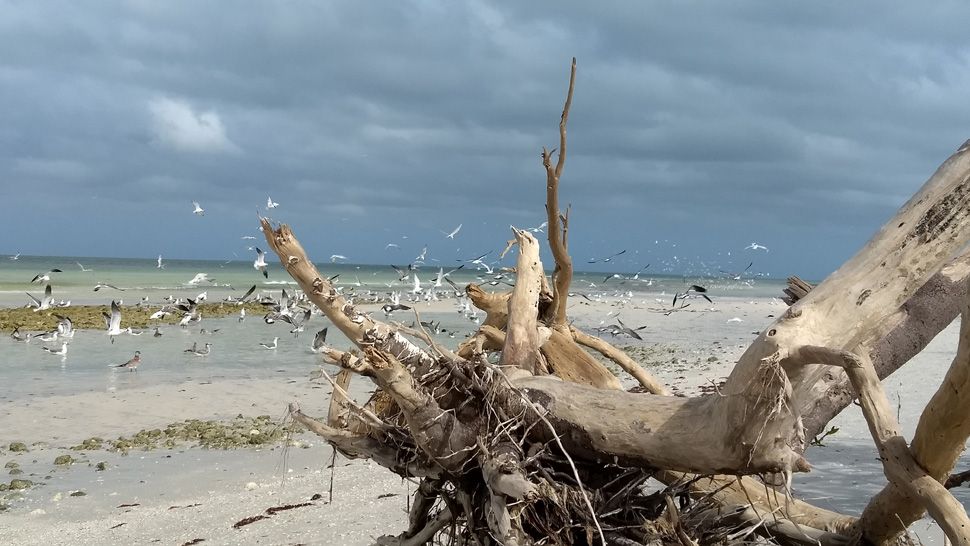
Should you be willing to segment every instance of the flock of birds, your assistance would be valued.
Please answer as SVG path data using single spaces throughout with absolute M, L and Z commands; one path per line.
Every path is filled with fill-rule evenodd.
M 490 252 L 462 260 L 460 265 L 447 271 L 440 266 L 433 279 L 422 280 L 418 274 L 426 264 L 428 248 L 424 247 L 419 255 L 405 266 L 390 265 L 398 279 L 387 284 L 388 291 L 368 288 L 356 277 L 353 283 L 337 285 L 339 274 L 330 278 L 336 290 L 347 298 L 350 313 L 357 313 L 356 304 L 377 304 L 388 320 L 395 312 L 412 310 L 417 303 L 453 299 L 459 314 L 473 323 L 480 322 L 479 312 L 450 276 L 468 266 L 477 270 L 476 281 L 487 286 L 514 285 L 508 269 L 498 267 L 498 260 L 487 262 Z M 241 306 L 248 301 L 257 301 L 267 310 L 262 319 L 266 324 L 287 323 L 291 334 L 297 336 L 304 331 L 313 314 L 323 314 L 301 293 L 290 294 L 283 288 L 278 299 L 266 294 L 251 300 L 256 289 L 255 283 L 242 297 L 225 297 L 225 303 Z M 72 320 L 62 311 L 53 315 L 59 320 L 55 329 L 37 334 L 21 333 L 18 327 L 11 335 L 13 339 L 28 343 L 33 339 L 48 343 L 62 342 L 59 348 L 43 345 L 42 350 L 66 360 L 69 344 L 75 332 Z M 193 298 L 175 298 L 170 295 L 162 306 L 151 314 L 150 319 L 157 320 L 172 314 L 180 315 L 178 326 L 184 329 L 198 326 L 203 319 L 198 305 L 207 299 L 207 291 Z M 71 301 L 53 301 L 51 276 L 64 271 L 54 268 L 36 275 L 30 282 L 45 285 L 43 298 L 27 293 L 31 301 L 26 304 L 36 312 L 71 307 Z M 704 285 L 693 284 L 674 294 L 669 306 L 662 297 L 655 300 L 663 306 L 654 310 L 668 314 L 688 308 L 692 299 L 701 298 L 713 304 Z M 633 299 L 633 291 L 619 288 L 626 282 L 653 284 L 653 279 L 640 279 L 649 263 L 632 275 L 611 274 L 602 279 L 603 289 L 609 282 L 614 287 L 613 298 L 621 307 Z M 143 334 L 130 327 L 122 327 L 123 309 L 120 301 L 111 300 L 110 313 L 104 313 L 105 333 L 113 344 L 117 336 Z M 631 328 L 611 314 L 616 323 L 606 325 L 604 320 L 595 330 L 602 334 L 642 339 L 639 333 L 645 326 Z M 256 246 L 249 248 L 256 253 L 252 266 L 265 279 L 270 278 L 265 253 Z M 434 333 L 455 337 L 458 330 L 442 328 L 440 321 L 421 321 L 421 325 Z M 194 344 L 183 352 L 200 357 L 211 355 L 212 343 Z M 570 293 L 592 302 L 609 299 L 607 290 Z M 309 348 L 313 352 L 319 352 L 326 342 L 327 327 L 317 331 Z M 136 351 L 130 360 L 112 366 L 135 371 L 141 362 L 141 351 Z M 626 253 L 625 249 L 606 256 L 588 259 L 588 263 L 610 263 Z M 212 281 L 206 273 L 199 273 L 185 284 L 192 287 Z M 455 240 L 463 227 L 459 223 L 453 230 L 440 232 L 446 239 Z M 741 280 L 752 266 L 752 261 L 743 271 L 732 273 L 720 270 L 734 280 Z M 99 281 L 92 290 L 111 289 L 122 292 L 126 289 Z M 267 350 L 278 349 L 280 337 L 276 336 L 271 343 L 260 342 L 259 346 Z M 203 216 L 206 210 L 194 200 L 192 214 Z M 764 245 L 752 243 L 744 249 L 769 251 Z M 280 204 L 267 197 L 266 210 L 276 209 Z M 548 224 L 544 222 L 528 231 L 541 234 Z M 246 307 L 240 307 L 238 322 L 246 320 Z M 347 256 L 332 254 L 329 261 L 347 260 Z M 156 269 L 164 269 L 165 265 L 160 254 L 156 262 Z M 162 336 L 159 326 L 154 326 L 153 338 Z M 138 302 L 138 306 L 149 305 L 147 297 Z M 8 258 L 15 261 L 21 257 L 19 253 Z M 92 271 L 78 262 L 81 271 Z M 597 285 L 587 280 L 589 290 Z M 390 242 L 386 248 L 399 246 Z M 202 327 L 199 333 L 208 333 Z

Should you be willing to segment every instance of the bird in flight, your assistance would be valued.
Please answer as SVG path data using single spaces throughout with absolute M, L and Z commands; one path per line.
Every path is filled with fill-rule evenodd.
M 268 210 L 276 208 L 279 206 L 279 203 L 275 202 L 268 196 L 267 200 L 266 209 Z
M 194 208 L 193 213 L 200 216 L 203 216 L 205 211 L 200 205 L 198 202 L 194 201 L 192 203 Z
M 126 332 L 120 328 L 121 318 L 121 310 L 118 304 L 113 300 L 111 303 L 111 314 L 102 313 L 106 321 L 107 329 L 107 334 L 110 338 L 112 343 L 114 343 L 114 337 Z
M 50 284 L 47 284 L 45 288 L 45 293 L 43 299 L 39 299 L 28 293 L 27 294 L 33 301 L 34 312 L 50 309 L 52 305 L 52 288 Z
M 164 269 L 165 267 L 162 260 L 162 256 L 160 253 L 157 258 L 157 263 L 156 268 L 159 269 Z
M 255 249 L 257 256 L 252 266 L 257 270 L 263 272 L 264 278 L 268 278 L 267 265 L 265 258 L 265 253 L 257 247 Z
M 126 290 L 110 284 L 98 282 L 94 288 L 93 291 L 97 291 L 101 289 L 102 288 L 110 288 L 121 291 L 122 291 Z
M 764 250 L 767 252 L 770 250 L 765 246 L 761 245 L 755 242 L 751 242 L 746 248 L 745 246 L 745 250 Z
M 31 280 L 31 284 L 32 283 L 50 282 L 50 273 L 59 273 L 63 271 L 59 269 L 55 268 L 43 273 L 38 274 Z
M 268 350 L 273 350 L 278 348 L 278 343 L 279 337 L 274 337 L 272 344 L 268 344 L 266 343 L 260 342 L 260 346 Z
M 116 366 L 118 368 L 127 368 L 131 371 L 136 371 L 141 359 L 140 355 L 140 351 L 135 351 L 134 355 L 131 359 L 124 363 Z
M 325 343 L 328 331 L 328 328 L 325 327 L 316 333 L 313 341 L 311 345 L 311 352 L 318 353 L 325 347 Z
M 602 258 L 595 258 L 588 260 L 588 263 L 606 262 L 610 262 L 614 258 L 623 254 L 627 251 L 624 249 L 612 255 Z
M 462 228 L 462 224 L 461 223 L 449 233 L 442 231 L 441 232 L 446 235 L 446 238 L 452 239 L 456 238 L 455 237 L 461 229 Z
M 21 253 L 17 253 L 16 255 L 9 256 L 8 258 L 11 260 L 19 260 Z
M 345 261 L 349 259 L 346 256 L 338 254 L 331 254 L 330 259 L 331 263 L 334 263 L 338 260 L 343 260 Z
M 81 263 L 77 262 L 76 263 L 82 272 L 89 272 L 93 271 L 93 269 L 85 268 Z

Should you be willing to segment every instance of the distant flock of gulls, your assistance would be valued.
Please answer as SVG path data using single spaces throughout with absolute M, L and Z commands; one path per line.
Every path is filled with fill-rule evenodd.
M 383 304 L 380 309 L 388 319 L 396 312 L 410 310 L 416 303 L 438 301 L 443 297 L 455 298 L 458 313 L 477 325 L 480 319 L 478 310 L 472 306 L 464 291 L 448 277 L 468 264 L 479 270 L 478 281 L 489 286 L 513 285 L 506 269 L 495 271 L 496 262 L 486 262 L 489 252 L 462 261 L 461 265 L 447 272 L 440 266 L 434 281 L 421 282 L 417 271 L 425 263 L 427 252 L 425 248 L 408 266 L 389 265 L 397 274 L 397 283 L 409 284 L 411 289 L 380 292 L 370 289 L 358 294 L 354 288 L 364 288 L 358 277 L 345 294 L 346 285 L 334 287 L 348 299 L 347 313 L 359 314 L 354 303 Z M 313 313 L 322 314 L 302 293 L 289 294 L 283 288 L 279 300 L 265 295 L 256 300 L 268 310 L 262 318 L 265 324 L 284 322 L 293 327 L 288 331 L 295 336 L 302 334 Z M 34 339 L 47 343 L 61 342 L 60 348 L 43 345 L 42 350 L 66 360 L 70 340 L 74 337 L 75 331 L 72 320 L 65 314 L 53 313 L 59 322 L 53 330 L 39 334 L 21 333 L 18 327 L 10 334 L 14 340 L 27 343 Z M 182 314 L 177 326 L 186 329 L 203 321 L 198 305 L 207 299 L 207 292 L 200 292 L 195 299 L 166 297 L 163 305 L 149 317 L 154 321 L 175 313 Z M 46 285 L 42 299 L 27 292 L 30 301 L 27 305 L 36 312 L 71 307 L 71 300 L 54 302 L 50 275 L 64 271 L 54 268 L 34 276 L 30 283 Z M 130 327 L 122 328 L 122 308 L 119 301 L 111 300 L 110 313 L 103 313 L 107 335 L 111 342 L 119 335 L 142 335 Z M 688 299 L 701 298 L 713 304 L 705 287 L 693 284 L 683 291 L 676 293 L 670 306 L 658 310 L 668 315 L 689 306 Z M 622 335 L 641 340 L 639 333 L 645 326 L 631 328 L 619 320 L 618 312 L 607 317 L 615 319 L 615 324 L 605 325 L 605 320 L 594 330 L 601 334 Z M 640 281 L 652 286 L 653 280 L 639 279 L 649 264 L 629 277 L 616 274 L 605 276 L 603 284 L 616 279 L 621 284 L 626 281 Z M 269 275 L 264 252 L 257 247 L 249 247 L 257 253 L 252 267 L 266 279 Z M 316 354 L 324 347 L 328 329 L 323 327 L 315 335 L 309 349 Z M 201 348 L 195 342 L 183 352 L 200 357 L 209 356 L 213 344 L 206 342 Z M 141 351 L 136 351 L 128 361 L 110 367 L 136 371 L 141 361 Z M 444 334 L 454 338 L 458 332 L 441 328 L 440 321 L 420 322 L 435 334 Z M 241 306 L 250 300 L 256 289 L 255 283 L 241 298 L 226 297 L 224 302 Z M 610 263 L 627 251 L 621 250 L 608 256 L 589 259 L 588 263 Z M 199 273 L 186 283 L 189 287 L 212 281 L 206 273 Z M 590 301 L 605 301 L 602 294 L 570 293 Z M 617 291 L 620 306 L 634 298 L 632 291 Z M 440 230 L 445 238 L 454 240 L 462 228 L 460 224 L 449 232 Z M 280 337 L 276 336 L 271 343 L 258 343 L 265 350 L 278 349 Z M 740 273 L 721 272 L 738 281 L 752 267 L 753 261 Z M 122 291 L 126 289 L 99 281 L 92 290 L 107 288 Z M 194 215 L 204 216 L 206 210 L 196 201 L 192 201 Z M 745 250 L 769 250 L 763 244 L 751 243 Z M 280 204 L 267 197 L 266 210 L 276 209 Z M 542 234 L 548 222 L 527 230 Z M 347 260 L 346 256 L 334 253 L 329 261 Z M 241 307 L 237 322 L 246 320 L 246 309 Z M 165 265 L 160 254 L 155 265 L 157 269 L 164 269 Z M 158 326 L 154 326 L 153 338 L 163 336 Z M 78 262 L 81 271 L 92 271 Z M 137 305 L 148 305 L 146 296 Z M 396 284 L 393 280 L 385 286 L 391 288 Z M 336 282 L 338 275 L 329 278 L 332 283 Z M 8 258 L 17 261 L 19 253 Z M 588 281 L 588 289 L 597 285 Z M 398 247 L 393 242 L 385 248 Z M 203 327 L 199 333 L 209 333 Z

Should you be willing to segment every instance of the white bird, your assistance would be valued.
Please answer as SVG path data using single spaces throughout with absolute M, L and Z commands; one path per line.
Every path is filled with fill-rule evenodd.
M 121 320 L 121 310 L 116 301 L 111 301 L 111 312 L 110 316 L 106 313 L 102 313 L 105 318 L 107 326 L 107 334 L 110 338 L 112 343 L 114 342 L 114 337 L 124 333 L 120 326 Z
M 746 250 L 750 249 L 751 250 L 765 250 L 767 253 L 769 250 L 768 248 L 764 246 L 754 242 L 752 242 L 746 247 L 745 248 Z
M 238 322 L 242 322 L 245 320 L 246 316 L 246 312 L 245 308 L 241 308 L 239 313 Z
M 413 273 L 413 287 L 411 293 L 413 294 L 422 293 L 421 282 L 416 273 Z
M 19 260 L 21 253 L 17 253 L 16 255 L 9 256 L 8 258 L 11 260 Z
M 330 256 L 330 260 L 332 264 L 338 260 L 349 260 L 346 256 L 338 254 L 334 254 Z
M 209 279 L 207 273 L 198 273 L 187 283 L 190 285 L 197 285 L 202 282 L 211 282 L 211 279 Z
M 426 258 L 427 249 L 426 245 L 424 248 L 423 246 L 421 253 L 414 259 L 414 263 L 419 264 L 423 264 Z
M 279 203 L 275 202 L 270 198 L 272 197 L 268 197 L 267 200 L 267 204 L 266 206 L 267 210 L 272 209 L 273 209 L 279 206 Z
M 268 279 L 267 264 L 265 260 L 265 253 L 256 246 L 255 250 L 257 254 L 256 258 L 252 266 L 257 270 L 263 272 L 264 278 Z
M 52 302 L 52 289 L 50 284 L 46 284 L 45 291 L 43 299 L 39 299 L 28 293 L 26 294 L 34 301 L 33 310 L 35 312 L 50 309 Z
M 277 349 L 279 337 L 274 337 L 274 339 L 272 343 L 272 345 L 260 342 L 260 345 L 266 349 L 270 350 Z
M 191 351 L 194 355 L 199 356 L 207 356 L 211 351 L 211 343 L 205 343 L 204 349 L 199 350 L 195 350 L 195 349 Z
M 462 224 L 460 223 L 454 230 L 449 233 L 445 233 L 443 230 L 442 233 L 446 235 L 446 238 L 452 239 L 456 238 L 455 237 L 461 229 L 462 228 Z
M 125 291 L 125 289 L 106 283 L 98 282 L 94 288 L 93 291 L 98 291 L 102 288 L 110 288 L 121 291 Z
M 61 349 L 57 350 L 52 349 L 48 347 L 42 347 L 42 349 L 48 352 L 53 355 L 65 356 L 66 358 L 67 353 L 68 343 L 63 341 Z
M 156 268 L 159 269 L 164 269 L 165 265 L 163 263 L 161 254 L 159 254 L 157 258 L 157 263 Z
M 93 269 L 85 268 L 81 263 L 77 262 L 76 263 L 82 272 L 89 272 L 93 271 Z
M 73 338 L 75 331 L 73 327 L 73 323 L 69 317 L 54 314 L 56 315 L 54 316 L 60 320 L 57 326 L 57 331 L 59 335 L 63 338 Z
M 193 213 L 200 216 L 203 216 L 205 211 L 200 205 L 197 201 L 192 201 L 192 203 L 194 208 Z
M 44 273 L 40 273 L 35 276 L 31 281 L 31 283 L 35 283 L 50 282 L 50 273 L 56 273 L 63 272 L 59 269 L 55 268 Z

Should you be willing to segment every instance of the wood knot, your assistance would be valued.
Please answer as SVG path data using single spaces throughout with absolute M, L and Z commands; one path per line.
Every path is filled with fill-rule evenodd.
M 870 296 L 872 292 L 870 289 L 865 289 L 859 296 L 856 302 L 856 306 L 861 306 L 866 299 Z
M 313 280 L 312 284 L 313 294 L 323 294 L 323 280 L 319 277 L 317 277 Z
M 296 256 L 292 256 L 292 255 L 288 257 L 287 261 L 288 265 L 292 265 L 297 263 L 301 260 Z

